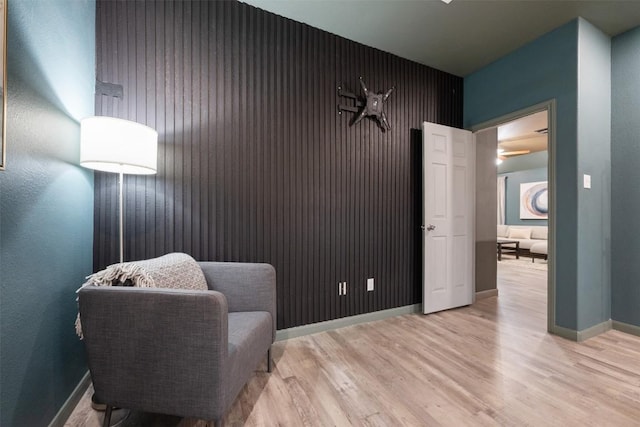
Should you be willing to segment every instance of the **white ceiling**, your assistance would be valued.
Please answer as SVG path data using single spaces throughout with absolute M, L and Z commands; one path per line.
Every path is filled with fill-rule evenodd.
M 640 25 L 640 0 L 607 0 L 603 1 L 555 0 L 454 0 L 448 5 L 439 0 L 241 0 L 246 3 L 294 20 L 434 68 L 460 76 L 465 76 L 475 71 L 580 15 L 612 37 Z
M 547 111 L 541 111 L 504 124 L 498 127 L 498 148 L 503 150 L 507 153 L 523 151 L 534 152 L 547 150 L 548 144 L 548 134 L 537 132 L 548 128 L 548 120 Z M 521 154 L 529 154 L 524 152 Z

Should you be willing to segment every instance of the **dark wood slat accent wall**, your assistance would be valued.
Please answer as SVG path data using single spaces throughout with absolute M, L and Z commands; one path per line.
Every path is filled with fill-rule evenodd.
M 97 79 L 124 86 L 124 99 L 101 96 L 96 99 L 96 114 L 130 119 L 152 126 L 160 132 L 157 176 L 125 176 L 125 260 L 143 259 L 181 250 L 200 260 L 267 262 L 275 266 L 278 278 L 278 328 L 285 328 L 421 302 L 419 189 L 416 129 L 426 120 L 456 127 L 462 126 L 462 79 L 234 1 L 191 2 L 171 1 L 97 1 Z M 95 269 L 117 261 L 117 177 L 112 174 L 95 174 Z M 338 84 L 361 95 L 358 78 L 362 75 L 369 89 L 379 92 L 397 86 L 384 107 L 393 130 L 383 133 L 371 119 L 349 127 L 353 113 L 338 114 L 336 105 L 350 101 L 337 95 Z M 338 281 L 348 281 L 348 296 L 338 296 Z M 366 278 L 375 277 L 375 292 L 366 292 Z

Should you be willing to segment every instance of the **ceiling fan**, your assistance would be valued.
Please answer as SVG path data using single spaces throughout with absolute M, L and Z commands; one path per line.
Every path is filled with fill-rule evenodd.
M 528 154 L 532 151 L 528 150 L 520 150 L 506 151 L 503 149 L 497 149 L 497 154 L 499 159 L 504 160 L 510 156 L 516 156 L 526 154 Z
M 528 154 L 532 151 L 528 150 L 520 150 L 506 151 L 503 149 L 497 149 L 497 153 L 496 164 L 499 165 L 510 156 L 516 156 L 526 154 Z

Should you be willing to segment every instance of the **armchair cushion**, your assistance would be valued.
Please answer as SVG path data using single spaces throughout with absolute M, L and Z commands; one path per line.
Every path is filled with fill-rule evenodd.
M 229 380 L 226 389 L 227 393 L 225 405 L 230 406 L 236 397 L 250 378 L 257 365 L 263 356 L 265 348 L 269 348 L 272 342 L 272 319 L 269 312 L 261 311 L 240 313 L 242 312 L 228 313 L 228 358 Z
M 274 342 L 277 327 L 276 320 L 276 273 L 274 267 L 268 264 L 258 263 L 212 262 L 199 262 L 210 290 L 218 291 L 224 294 L 228 302 L 229 312 L 240 312 L 263 311 L 270 312 L 272 319 L 272 338 Z

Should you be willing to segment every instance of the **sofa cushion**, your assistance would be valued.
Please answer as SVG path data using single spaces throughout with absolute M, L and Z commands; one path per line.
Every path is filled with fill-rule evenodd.
M 542 254 L 548 255 L 548 245 L 546 241 L 544 242 L 537 242 L 532 245 L 529 249 L 531 253 Z
M 519 247 L 520 249 L 524 249 L 529 250 L 536 242 L 540 242 L 539 240 L 527 239 L 515 239 L 513 240 L 517 240 L 520 242 Z
M 518 228 L 510 227 L 509 229 L 508 238 L 513 239 L 530 239 L 531 237 L 531 229 L 529 228 Z
M 532 227 L 531 238 L 532 239 L 547 240 L 548 238 L 548 227 L 544 226 L 535 226 L 537 227 Z
M 506 238 L 508 235 L 509 226 L 507 225 L 497 225 L 497 237 L 499 237 Z

